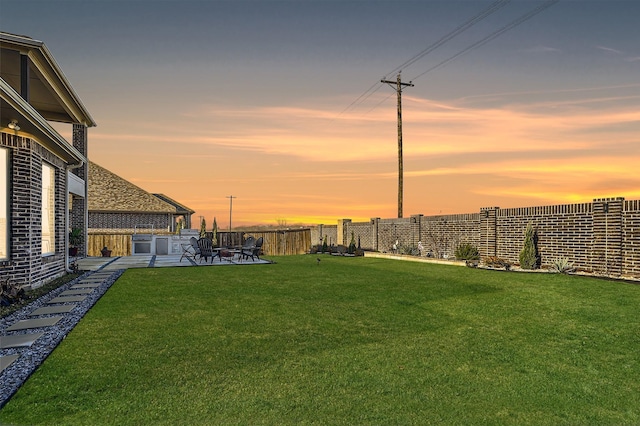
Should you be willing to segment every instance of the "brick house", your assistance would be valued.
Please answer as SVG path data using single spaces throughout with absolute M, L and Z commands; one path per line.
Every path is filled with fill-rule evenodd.
M 8 279 L 20 285 L 37 287 L 65 273 L 68 267 L 68 232 L 72 227 L 84 230 L 86 242 L 87 194 L 86 178 L 87 168 L 87 129 L 96 125 L 44 43 L 29 37 L 0 32 L 0 192 L 0 280 Z M 67 141 L 52 126 L 52 122 L 72 125 L 72 142 Z
M 93 162 L 89 162 L 88 189 L 88 223 L 90 232 L 105 232 L 132 233 L 138 228 L 159 231 L 175 232 L 177 219 L 181 217 L 189 224 L 194 211 L 163 194 L 152 194 Z

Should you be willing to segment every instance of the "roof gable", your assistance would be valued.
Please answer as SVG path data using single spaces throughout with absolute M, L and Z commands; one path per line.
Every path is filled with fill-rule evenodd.
M 43 42 L 24 36 L 7 33 L 0 31 L 0 73 L 6 82 L 19 92 L 20 87 L 20 62 L 23 55 L 27 56 L 29 60 L 29 97 L 28 101 L 46 120 L 70 123 L 82 123 L 89 127 L 95 126 L 96 124 L 72 87 L 51 53 Z
M 91 212 L 136 212 L 159 213 L 176 213 L 176 207 L 166 202 L 93 162 L 89 161 L 88 186 L 88 210 Z
M 157 193 L 153 193 L 153 195 L 166 202 L 174 206 L 175 207 L 178 214 L 193 214 L 196 212 L 195 211 L 184 205 L 171 198 L 164 194 Z

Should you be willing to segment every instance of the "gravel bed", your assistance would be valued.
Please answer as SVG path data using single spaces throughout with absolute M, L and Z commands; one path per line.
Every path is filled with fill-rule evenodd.
M 46 305 L 51 300 L 74 285 L 94 274 L 93 272 L 89 272 L 69 282 L 39 298 L 23 308 L 5 317 L 0 320 L 0 336 L 16 335 L 40 332 L 45 333 L 29 347 L 24 347 L 4 349 L 0 349 L 0 355 L 4 356 L 13 355 L 21 355 L 0 374 L 0 408 L 6 404 L 13 395 L 83 317 L 86 313 L 125 271 L 125 269 L 113 271 L 84 301 L 78 303 L 71 312 L 62 314 L 55 314 L 39 317 L 44 318 L 48 316 L 64 316 L 56 325 L 40 328 L 7 332 L 6 329 L 18 321 L 28 319 L 30 314 L 35 310 Z

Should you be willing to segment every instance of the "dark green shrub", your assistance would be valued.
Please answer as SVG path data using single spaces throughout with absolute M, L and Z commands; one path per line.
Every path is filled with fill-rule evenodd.
M 325 236 L 322 245 L 322 252 L 324 253 L 329 251 L 328 248 L 327 240 L 327 236 Z
M 455 251 L 455 255 L 457 259 L 462 260 L 477 260 L 480 258 L 478 248 L 474 245 L 470 243 L 463 243 L 458 246 Z
M 520 267 L 524 269 L 537 269 L 540 263 L 540 259 L 537 248 L 537 231 L 531 222 L 526 226 L 525 235 L 524 247 L 519 256 Z
M 350 243 L 348 247 L 348 253 L 350 254 L 354 254 L 356 250 L 356 246 L 354 233 L 352 230 L 351 235 L 351 239 Z

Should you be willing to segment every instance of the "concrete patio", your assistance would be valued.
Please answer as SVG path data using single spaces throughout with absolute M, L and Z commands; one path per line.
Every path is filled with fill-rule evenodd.
M 263 259 L 258 259 L 242 258 L 237 255 L 227 261 L 227 258 L 221 260 L 218 256 L 212 261 L 209 259 L 200 261 L 200 259 L 195 260 L 179 255 L 136 255 L 134 256 L 104 257 L 93 257 L 79 258 L 77 261 L 78 269 L 84 271 L 93 271 L 102 270 L 107 271 L 134 268 L 167 267 L 210 266 L 246 265 L 269 264 L 273 262 Z

